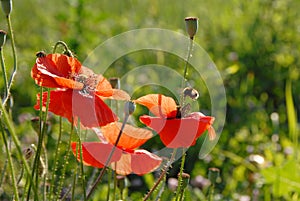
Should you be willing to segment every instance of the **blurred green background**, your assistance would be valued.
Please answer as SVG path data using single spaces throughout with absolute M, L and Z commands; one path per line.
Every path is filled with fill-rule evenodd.
M 37 143 L 33 140 L 35 135 L 30 125 L 29 117 L 37 115 L 33 108 L 38 88 L 30 76 L 30 71 L 35 61 L 35 53 L 41 50 L 50 53 L 57 40 L 64 40 L 82 62 L 92 50 L 107 39 L 126 31 L 142 28 L 161 28 L 185 33 L 184 17 L 195 16 L 199 18 L 199 30 L 194 40 L 207 51 L 218 68 L 223 78 L 227 97 L 227 114 L 225 126 L 219 141 L 211 153 L 203 160 L 197 159 L 199 146 L 192 147 L 187 155 L 186 171 L 191 174 L 191 181 L 199 175 L 207 178 L 209 167 L 217 167 L 221 170 L 220 179 L 215 191 L 217 200 L 281 200 L 300 200 L 300 169 L 298 140 L 299 134 L 297 113 L 300 109 L 299 57 L 300 49 L 300 1 L 294 0 L 229 0 L 225 1 L 215 0 L 160 1 L 156 0 L 148 1 L 126 0 L 122 1 L 102 0 L 70 0 L 52 1 L 32 0 L 22 1 L 13 1 L 12 22 L 16 39 L 18 58 L 18 72 L 12 91 L 14 103 L 12 113 L 20 139 L 26 147 L 31 143 Z M 118 60 L 118 73 L 124 74 L 133 66 L 154 63 L 159 60 L 157 52 L 151 51 L 126 55 Z M 199 188 L 192 185 L 186 199 L 201 200 L 202 195 L 207 194 L 207 186 Z M 164 53 L 165 65 L 172 66 L 181 73 L 180 68 L 185 63 Z M 208 94 L 204 89 L 199 100 L 203 109 L 209 110 L 210 104 Z M 12 66 L 11 52 L 8 38 L 4 53 L 7 66 Z M 144 146 L 148 148 L 157 148 L 161 146 L 158 137 Z M 55 144 L 55 129 L 49 133 L 48 148 L 51 154 L 51 143 Z M 0 16 L 0 29 L 7 30 L 4 14 Z M 115 76 L 113 71 L 106 73 L 108 77 Z M 174 172 L 170 171 L 170 176 L 176 176 L 176 164 Z M 132 194 L 132 200 L 139 195 Z

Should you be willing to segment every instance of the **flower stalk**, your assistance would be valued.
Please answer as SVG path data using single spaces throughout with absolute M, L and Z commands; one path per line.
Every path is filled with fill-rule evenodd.
M 135 106 L 133 102 L 127 101 L 129 102 L 126 102 L 124 110 L 124 119 L 120 130 L 115 143 L 106 161 L 104 166 L 101 171 L 98 177 L 94 183 L 92 187 L 87 196 L 87 199 L 89 199 L 92 194 L 95 190 L 98 184 L 101 180 L 112 157 L 116 149 L 119 142 L 125 126 L 128 120 L 130 115 L 134 112 Z
M 184 89 L 187 81 L 188 68 L 189 60 L 191 57 L 193 46 L 194 37 L 197 32 L 198 28 L 198 19 L 194 17 L 187 17 L 186 19 L 185 17 L 186 26 L 186 30 L 188 34 L 190 37 L 189 43 L 188 50 L 187 58 L 185 63 L 183 76 L 181 88 Z M 182 151 L 183 152 L 178 180 L 178 185 L 179 183 L 176 193 L 176 201 L 179 199 L 179 193 L 183 191 L 182 188 L 182 175 L 184 167 L 186 154 L 185 155 L 186 150 L 184 147 Z M 180 97 L 180 106 L 179 104 L 180 109 L 182 109 L 185 103 L 185 94 L 186 90 L 183 90 Z M 182 111 L 179 112 L 183 113 Z
M 6 135 L 4 131 L 4 129 L 2 125 L 2 122 L 0 122 L 0 127 L 4 143 L 7 156 L 8 163 L 10 171 L 12 182 L 13 189 L 14 195 L 14 200 L 18 201 L 19 200 L 18 189 L 17 183 L 15 175 L 15 172 L 13 164 L 11 154 L 9 153 L 11 153 L 8 146 Z

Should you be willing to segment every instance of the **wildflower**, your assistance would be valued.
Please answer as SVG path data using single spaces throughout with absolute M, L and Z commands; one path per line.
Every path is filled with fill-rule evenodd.
M 117 89 L 113 89 L 108 81 L 101 75 L 96 74 L 90 69 L 81 65 L 81 64 L 76 58 L 67 56 L 62 54 L 45 54 L 39 51 L 36 62 L 32 69 L 31 74 L 37 85 L 57 89 L 50 92 L 50 101 L 48 110 L 55 114 L 66 118 L 71 122 L 75 123 L 80 119 L 81 124 L 86 127 L 92 127 L 103 126 L 108 123 L 116 121 L 117 117 L 104 102 L 103 99 L 109 98 L 121 100 L 126 100 L 130 99 L 129 95 L 124 91 Z M 43 108 L 46 107 L 47 92 L 42 94 Z M 37 104 L 33 107 L 36 109 L 40 109 L 39 101 L 41 97 L 39 94 L 37 98 Z
M 197 139 L 207 130 L 210 138 L 212 141 L 215 137 L 215 132 L 212 126 L 213 120 L 214 122 L 214 117 L 206 116 L 199 112 L 194 112 L 189 114 L 183 117 L 180 110 L 177 106 L 175 101 L 171 97 L 167 97 L 160 94 L 150 94 L 145 96 L 141 97 L 133 102 L 146 106 L 155 116 L 144 115 L 140 117 L 140 121 L 158 133 L 164 145 L 170 148 L 187 147 L 191 146 L 195 144 Z
M 122 175 L 127 175 L 131 173 L 142 175 L 150 172 L 158 168 L 161 163 L 162 159 L 154 154 L 142 149 L 135 149 L 145 143 L 149 139 L 152 137 L 151 131 L 144 129 L 140 128 L 136 128 L 130 125 L 126 124 L 123 131 L 119 142 L 111 160 L 109 164 L 116 173 Z M 120 131 L 121 126 L 121 122 L 114 122 L 101 127 L 101 132 L 97 132 L 99 138 L 102 142 L 82 142 L 82 148 L 83 160 L 84 164 L 95 167 L 100 168 L 104 167 L 108 156 L 111 151 Z M 76 155 L 76 144 L 75 141 L 72 145 L 74 155 Z M 78 160 L 80 159 L 79 153 L 77 156 Z M 96 131 L 98 129 L 93 129 Z

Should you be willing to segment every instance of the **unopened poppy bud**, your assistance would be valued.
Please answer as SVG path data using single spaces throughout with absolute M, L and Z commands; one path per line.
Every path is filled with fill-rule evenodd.
M 6 37 L 7 33 L 5 31 L 1 30 L 0 31 L 0 50 L 1 50 L 5 43 L 6 39 Z
M 2 8 L 6 16 L 9 16 L 12 10 L 12 0 L 1 0 Z
M 188 96 L 193 100 L 194 100 L 198 99 L 199 95 L 198 91 L 190 87 L 186 87 L 183 92 L 185 97 Z
M 134 112 L 136 107 L 135 103 L 131 101 L 127 101 L 125 104 L 125 113 L 126 115 L 130 115 Z
M 211 167 L 213 168 L 209 168 L 209 170 L 208 177 L 211 183 L 213 184 L 217 183 L 218 180 L 220 175 L 220 170 L 217 168 Z
M 190 40 L 191 38 L 192 40 L 197 32 L 198 28 L 198 18 L 194 17 L 187 17 L 185 18 L 186 26 L 186 30 L 188 34 L 190 36 Z
M 109 79 L 110 85 L 111 83 L 112 88 L 116 89 L 120 89 L 120 79 L 116 77 L 113 77 Z

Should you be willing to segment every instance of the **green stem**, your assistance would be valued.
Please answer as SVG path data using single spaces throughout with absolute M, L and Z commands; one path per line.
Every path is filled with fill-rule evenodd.
M 84 201 L 86 201 L 87 197 L 86 199 L 86 189 L 85 184 L 86 186 L 85 176 L 83 166 L 82 148 L 81 137 L 81 133 L 80 126 L 81 128 L 80 122 L 78 119 L 78 140 L 80 155 L 80 166 L 82 181 L 83 193 Z M 77 154 L 77 149 L 76 152 Z
M 145 201 L 149 199 L 151 195 L 163 179 L 167 173 L 167 172 L 169 168 L 173 162 L 174 161 L 177 150 L 176 147 L 173 151 L 170 159 L 166 165 L 163 169 L 161 174 L 160 175 L 160 176 L 156 182 L 152 187 L 145 197 L 144 196 L 143 201 Z
M 181 86 L 182 88 L 182 90 L 180 98 L 180 103 L 179 107 L 182 108 L 184 105 L 184 92 L 183 90 L 185 86 L 187 81 L 186 76 L 187 78 L 188 67 L 189 59 L 190 59 L 193 46 L 193 40 L 194 39 L 190 38 L 189 42 L 187 58 L 185 64 L 184 68 L 184 72 Z M 184 168 L 185 158 L 185 148 L 183 148 L 183 153 L 181 162 L 180 173 L 178 179 L 178 187 L 176 193 L 176 201 L 178 200 L 181 193 L 182 192 L 183 194 L 182 187 L 182 173 Z
M 43 110 L 42 112 L 43 104 L 43 87 L 40 87 L 40 104 L 39 119 L 40 123 L 38 137 L 38 144 L 36 154 L 34 160 L 32 171 L 32 175 L 31 173 L 32 179 L 33 179 L 35 175 L 35 182 L 38 187 L 39 180 L 38 182 L 39 174 L 39 169 L 40 155 L 42 148 L 44 135 L 46 131 L 46 125 L 48 110 L 50 98 L 50 89 L 47 90 L 46 110 L 44 116 L 43 115 Z M 29 185 L 28 193 L 27 196 L 27 200 L 29 200 L 31 188 L 31 185 Z
M 65 163 L 63 163 L 62 171 L 61 174 L 59 183 L 57 191 L 56 198 L 55 200 L 58 200 L 58 195 L 59 197 L 61 190 L 62 192 L 62 188 L 65 177 L 66 167 L 68 163 L 70 151 L 71 144 L 72 140 L 72 136 L 74 128 L 74 123 L 72 120 L 70 135 L 69 140 L 67 146 L 68 147 L 66 151 L 66 154 L 64 158 Z
M 5 104 L 5 101 L 9 95 L 8 93 L 9 93 L 7 78 L 6 68 L 5 66 L 4 59 L 3 55 L 2 48 L 0 48 L 0 56 L 1 64 L 3 75 L 3 79 L 5 87 L 4 95 L 2 103 Z
M 182 200 L 184 190 L 181 188 L 183 187 L 182 184 L 183 184 L 182 175 L 184 167 L 186 155 L 185 152 L 186 151 L 184 147 L 182 151 L 183 153 L 181 161 L 180 171 L 178 179 L 178 185 L 176 193 L 176 199 L 175 199 L 176 201 L 181 200 Z
M 25 167 L 26 173 L 29 175 L 30 179 L 30 183 L 33 187 L 35 199 L 38 200 L 38 196 L 36 187 L 31 176 L 30 169 L 27 162 L 25 157 L 23 154 L 20 144 L 20 142 L 14 130 L 14 128 L 12 124 L 12 122 L 9 118 L 7 112 L 4 107 L 4 106 L 1 101 L 0 107 L 2 114 L 2 118 L 9 132 L 16 147 L 18 153 L 21 158 L 22 161 Z
M 214 192 L 215 184 L 212 184 L 212 185 L 209 192 L 209 201 L 214 201 Z
M 58 160 L 58 156 L 60 152 L 61 139 L 62 133 L 62 117 L 59 117 L 59 134 L 57 143 L 56 148 L 54 159 L 54 166 L 52 170 L 51 182 L 49 191 L 48 200 L 51 200 L 52 198 L 52 194 L 53 196 L 52 192 L 54 188 L 54 181 L 56 180 L 56 176 L 55 174 L 57 170 Z
M 53 49 L 53 53 L 55 53 L 57 48 L 59 45 L 63 46 L 66 51 L 70 50 L 69 49 L 66 43 L 62 41 L 58 41 L 58 43 L 57 41 Z
M 0 127 L 3 139 L 4 142 L 7 155 L 8 165 L 9 163 L 9 170 L 10 168 L 12 182 L 14 194 L 14 200 L 19 201 L 18 188 L 16 179 L 15 174 L 15 173 L 12 160 L 10 152 L 7 141 L 6 136 L 4 132 L 4 129 L 2 125 L 2 122 L 0 122 Z
M 4 106 L 7 101 L 9 96 L 9 95 L 12 84 L 12 83 L 17 72 L 17 57 L 15 43 L 13 31 L 11 23 L 10 15 L 7 15 L 6 18 L 9 31 L 11 40 L 12 51 L 13 55 L 13 60 L 14 64 L 13 67 L 13 71 L 10 77 L 8 84 L 7 83 L 8 88 L 7 92 L 6 97 L 3 101 Z
M 183 79 L 182 78 L 181 88 L 182 90 L 186 87 L 185 86 L 187 79 L 188 68 L 189 58 L 190 60 L 193 44 L 193 39 L 190 39 L 188 49 L 188 53 L 184 68 Z M 184 99 L 183 90 L 181 94 L 180 101 L 180 106 L 181 108 L 184 104 Z
M 77 166 L 74 170 L 73 175 L 73 180 L 72 189 L 71 200 L 74 200 L 75 196 L 76 181 L 77 179 Z
M 123 132 L 123 130 L 128 120 L 129 116 L 129 114 L 125 114 L 124 120 L 119 133 L 116 141 L 113 148 L 112 149 L 109 155 L 107 160 L 98 177 L 92 186 L 92 187 L 88 194 L 87 199 L 89 199 L 92 194 L 95 190 L 98 184 L 101 180 L 108 165 L 109 164 L 112 157 L 116 149 L 120 139 Z

